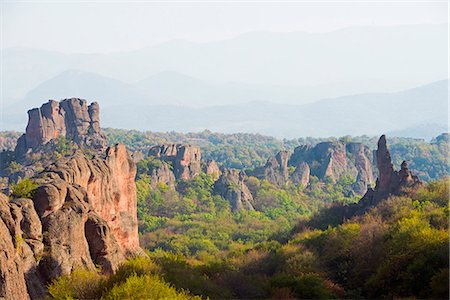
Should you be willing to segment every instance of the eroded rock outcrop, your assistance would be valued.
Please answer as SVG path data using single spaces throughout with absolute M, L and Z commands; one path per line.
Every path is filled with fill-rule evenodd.
M 173 188 L 175 187 L 176 179 L 174 174 L 171 169 L 171 166 L 167 163 L 163 161 L 162 161 L 160 166 L 158 166 L 150 170 L 149 169 L 150 180 L 152 187 L 157 187 L 155 186 L 159 183 L 163 183 Z
M 252 203 L 253 197 L 250 191 L 245 183 L 245 176 L 246 178 L 245 172 L 234 169 L 223 169 L 219 179 L 215 182 L 214 187 L 214 193 L 219 195 L 230 202 L 231 206 L 233 210 L 254 210 Z
M 373 184 L 372 153 L 368 147 L 360 143 L 349 143 L 345 144 L 340 142 L 323 142 L 314 146 L 304 145 L 295 148 L 294 152 L 289 159 L 288 166 L 292 166 L 296 168 L 290 178 L 292 182 L 296 183 L 302 181 L 303 186 L 307 185 L 306 179 L 309 179 L 308 170 L 310 175 L 318 177 L 321 180 L 328 178 L 335 182 L 345 175 L 356 178 L 356 182 L 353 188 L 355 192 L 363 193 L 367 190 L 367 186 Z
M 88 105 L 86 100 L 75 98 L 62 100 L 61 102 L 50 100 L 39 108 L 35 108 L 28 111 L 29 118 L 25 133 L 18 140 L 15 151 L 17 156 L 21 157 L 30 150 L 35 150 L 51 141 L 61 137 L 65 137 L 79 146 L 94 149 L 104 150 L 107 144 L 105 138 L 100 129 L 99 107 L 98 103 L 94 102 Z
M 161 145 L 155 146 L 149 149 L 148 155 L 153 156 L 160 159 L 171 163 L 173 167 L 173 171 L 174 175 L 177 180 L 187 180 L 191 179 L 197 175 L 201 172 L 201 158 L 200 149 L 198 146 L 177 144 L 165 144 Z
M 208 175 L 212 175 L 210 176 L 214 179 L 212 180 L 217 180 L 221 174 L 221 173 L 220 169 L 215 160 L 209 160 L 205 163 L 204 172 Z
M 387 147 L 385 135 L 382 135 L 378 142 L 378 147 L 376 151 L 376 162 L 379 173 L 374 190 L 370 187 L 360 202 L 362 205 L 369 206 L 375 205 L 380 201 L 387 198 L 392 195 L 399 195 L 412 189 L 416 189 L 423 185 L 423 184 L 416 175 L 415 177 L 408 168 L 408 163 L 405 161 L 402 162 L 400 171 L 395 171 L 391 159 L 390 153 Z
M 289 174 L 288 169 L 289 151 L 280 151 L 277 155 L 273 157 L 269 157 L 269 158 L 264 166 L 260 168 L 258 168 L 254 171 L 253 175 L 258 178 L 267 180 L 273 184 L 282 185 L 286 184 L 288 180 Z
M 143 255 L 143 251 L 139 248 L 137 218 L 135 177 L 136 166 L 124 145 L 115 145 L 100 152 L 106 142 L 100 132 L 97 103 L 87 107 L 86 101 L 78 99 L 69 99 L 61 102 L 51 101 L 40 108 L 30 111 L 30 119 L 26 133 L 21 138 L 22 146 L 18 145 L 15 151 L 46 151 L 51 141 L 60 136 L 64 136 L 82 148 L 69 153 L 50 164 L 41 172 L 32 178 L 37 187 L 33 194 L 33 199 L 17 199 L 9 200 L 7 196 L 0 194 L 0 298 L 14 299 L 41 298 L 45 297 L 45 286 L 48 282 L 61 275 L 71 273 L 76 267 L 95 271 L 99 265 L 104 273 L 113 273 L 129 254 Z
M 38 260 L 42 257 L 44 249 L 42 230 L 42 225 L 34 209 L 33 202 L 29 199 L 17 199 L 10 201 L 6 195 L 0 193 L 0 298 L 11 299 L 28 299 L 30 296 L 34 298 L 42 298 L 45 293 L 44 287 L 37 273 Z
M 70 157 L 64 157 L 44 170 L 39 177 L 40 186 L 35 197 L 38 204 L 44 201 L 56 201 L 55 205 L 64 205 L 64 194 L 60 193 L 61 188 L 53 184 L 60 180 L 67 184 L 79 186 L 86 191 L 87 200 L 97 214 L 106 221 L 112 233 L 119 243 L 124 253 L 132 251 L 138 247 L 137 213 L 136 202 L 136 189 L 134 181 L 136 170 L 135 164 L 124 146 L 119 144 L 108 148 L 104 157 L 97 156 L 89 160 L 80 150 Z M 53 204 L 43 204 L 37 206 L 38 210 L 51 208 Z
M 310 169 L 308 164 L 304 162 L 301 163 L 296 167 L 294 171 L 291 175 L 291 179 L 294 184 L 299 185 L 301 184 L 303 187 L 307 187 L 309 183 L 310 179 Z

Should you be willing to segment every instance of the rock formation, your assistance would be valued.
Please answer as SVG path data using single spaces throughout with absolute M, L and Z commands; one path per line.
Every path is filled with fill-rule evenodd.
M 224 169 L 221 175 L 214 185 L 214 193 L 219 195 L 230 202 L 232 210 L 254 210 L 252 203 L 253 197 L 250 191 L 245 183 L 245 176 L 246 178 L 245 172 L 234 169 Z
M 37 187 L 33 194 L 33 199 L 14 199 L 10 201 L 7 196 L 0 194 L 0 298 L 15 299 L 44 298 L 46 284 L 58 276 L 72 272 L 76 268 L 83 268 L 95 271 L 99 265 L 104 273 L 113 273 L 124 260 L 127 255 L 134 254 L 142 255 L 142 251 L 139 247 L 137 217 L 135 177 L 136 173 L 136 166 L 124 145 L 115 145 L 100 153 L 103 144 L 98 121 L 98 107 L 95 103 L 88 107 L 85 100 L 72 99 L 59 102 L 52 101 L 43 105 L 41 109 L 30 113 L 30 121 L 27 127 L 27 133 L 20 138 L 25 146 L 33 150 L 39 148 L 58 136 L 65 136 L 82 147 L 97 150 L 88 155 L 81 150 L 65 156 L 50 164 L 41 172 L 32 178 Z
M 5 194 L 0 194 L 0 298 L 11 299 L 27 299 L 31 297 L 36 298 L 43 298 L 45 292 L 44 287 L 37 275 L 37 262 L 42 256 L 44 252 L 44 248 L 41 222 L 34 209 L 33 202 L 29 199 L 16 199 L 11 202 Z
M 300 177 L 304 186 L 308 184 L 309 178 L 309 174 L 317 177 L 321 180 L 328 178 L 335 182 L 339 180 L 344 175 L 348 175 L 356 179 L 356 183 L 353 188 L 357 193 L 364 193 L 369 185 L 373 184 L 373 173 L 371 161 L 372 154 L 369 148 L 360 143 L 349 143 L 345 144 L 340 142 L 323 142 L 314 146 L 304 145 L 295 148 L 294 152 L 289 159 L 288 166 L 292 166 L 296 168 L 290 178 L 292 182 L 296 183 L 300 182 Z
M 38 181 L 41 185 L 36 192 L 35 201 L 38 211 L 49 206 L 48 201 L 55 201 L 64 204 L 64 199 L 54 199 L 55 191 L 61 189 L 53 186 L 55 181 L 61 180 L 68 184 L 79 186 L 86 191 L 87 200 L 97 214 L 106 221 L 112 233 L 119 243 L 124 253 L 132 251 L 138 247 L 136 192 L 134 180 L 136 173 L 136 167 L 124 145 L 116 145 L 107 149 L 105 157 L 96 156 L 92 159 L 87 159 L 85 155 L 79 151 L 70 157 L 64 157 L 49 167 L 40 174 Z
M 294 184 L 299 185 L 300 183 L 303 187 L 307 187 L 309 183 L 310 177 L 310 169 L 308 164 L 304 162 L 303 162 L 298 166 L 297 166 L 295 170 L 292 174 L 291 176 L 291 180 Z
M 254 171 L 253 175 L 258 178 L 267 180 L 273 184 L 282 185 L 286 184 L 289 176 L 288 167 L 289 152 L 285 151 L 280 151 L 277 155 L 273 157 L 269 157 L 264 167 L 258 168 Z
M 86 100 L 75 98 L 62 100 L 61 102 L 50 100 L 39 108 L 35 108 L 28 111 L 29 118 L 25 133 L 18 140 L 15 151 L 17 156 L 21 157 L 30 150 L 35 150 L 51 141 L 61 137 L 65 137 L 79 146 L 94 149 L 104 150 L 107 144 L 105 136 L 101 133 L 99 121 L 99 105 L 95 102 L 88 106 Z
M 150 180 L 152 187 L 156 187 L 156 184 L 161 183 L 163 183 L 171 187 L 175 187 L 176 180 L 174 174 L 171 169 L 169 164 L 163 161 L 162 160 L 161 165 L 161 166 L 154 168 L 153 169 L 149 171 L 150 175 Z
M 221 174 L 220 168 L 219 167 L 216 162 L 217 161 L 212 160 L 208 160 L 205 165 L 204 169 L 204 173 L 208 174 L 209 176 L 210 174 L 213 179 L 213 180 L 217 180 Z
M 353 188 L 357 193 L 365 193 L 368 187 L 370 187 L 375 182 L 374 177 L 371 160 L 372 153 L 369 148 L 361 143 L 347 143 L 346 146 L 347 153 L 353 156 L 353 160 L 352 161 L 356 169 L 357 173 L 356 182 Z
M 370 187 L 360 202 L 362 205 L 369 206 L 377 204 L 381 200 L 385 199 L 392 195 L 400 195 L 408 190 L 415 189 L 423 185 L 416 175 L 415 177 L 408 168 L 408 163 L 405 161 L 402 162 L 400 171 L 396 171 L 394 170 L 390 154 L 386 144 L 386 138 L 383 134 L 378 141 L 378 147 L 376 151 L 376 161 L 379 174 L 374 190 Z
M 99 265 L 105 273 L 113 273 L 128 254 L 139 254 L 136 203 L 136 193 L 134 179 L 136 170 L 134 163 L 123 145 L 118 145 L 108 148 L 104 157 L 96 156 L 89 159 L 80 151 L 69 157 L 64 157 L 48 167 L 33 179 L 38 185 L 32 200 L 26 199 L 19 199 L 9 202 L 5 195 L 0 195 L 0 210 L 3 251 L 3 255 L 8 258 L 0 266 L 0 277 L 3 281 L 0 296 L 8 297 L 11 286 L 21 285 L 21 293 L 28 294 L 21 283 L 24 279 L 31 297 L 40 296 L 30 294 L 43 289 L 44 284 L 61 275 L 70 273 L 74 268 L 83 268 L 94 270 Z M 12 274 L 8 269 L 14 264 L 16 273 Z M 3 234 L 7 228 L 8 235 Z
M 197 175 L 201 172 L 201 162 L 200 147 L 191 145 L 171 144 L 163 144 L 165 145 L 155 146 L 149 149 L 148 155 L 153 156 L 160 159 L 171 163 L 173 167 L 173 171 L 176 179 L 179 180 L 186 180 L 191 179 Z

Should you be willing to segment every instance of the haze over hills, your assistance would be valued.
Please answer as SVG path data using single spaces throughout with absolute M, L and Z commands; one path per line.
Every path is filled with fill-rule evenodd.
M 230 88 L 227 84 L 231 82 L 235 83 L 231 87 L 241 86 L 254 86 L 259 90 L 274 91 L 269 100 L 273 102 L 300 104 L 326 97 L 336 97 L 348 94 L 395 91 L 408 88 L 447 77 L 447 70 L 442 66 L 442 62 L 447 60 L 447 24 L 440 25 L 409 25 L 390 27 L 355 27 L 324 33 L 291 32 L 287 33 L 263 32 L 253 32 L 241 35 L 231 39 L 204 43 L 197 43 L 181 40 L 177 40 L 134 51 L 108 54 L 65 54 L 49 51 L 18 48 L 9 48 L 3 50 L 3 85 L 5 102 L 24 97 L 26 93 L 41 83 L 52 78 L 69 69 L 75 69 L 98 74 L 132 84 L 162 72 L 171 71 L 197 78 L 202 81 L 226 87 L 225 92 Z M 284 96 L 290 88 L 296 91 L 291 98 Z
M 447 25 L 437 25 L 409 25 L 390 27 L 355 27 L 324 33 L 292 32 L 288 33 L 254 32 L 241 35 L 231 39 L 202 43 L 177 40 L 134 51 L 108 54 L 65 54 L 49 51 L 20 48 L 9 48 L 4 50 L 2 114 L 1 126 L 3 130 L 23 130 L 27 115 L 19 113 L 48 99 L 59 99 L 77 97 L 99 102 L 102 107 L 105 126 L 130 129 L 163 131 L 174 130 L 186 132 L 207 129 L 222 132 L 254 132 L 282 137 L 376 134 L 389 131 L 394 134 L 428 138 L 440 133 L 447 123 L 448 81 L 436 81 L 447 77 L 447 71 L 442 62 L 447 60 Z
M 152 106 L 144 105 L 136 106 L 124 105 L 104 107 L 103 112 L 103 124 L 108 127 L 160 131 L 168 131 L 172 130 L 186 132 L 207 129 L 214 131 L 227 133 L 238 132 L 260 133 L 280 137 L 292 138 L 302 136 L 330 136 L 357 135 L 367 134 L 372 135 L 431 124 L 432 128 L 415 136 L 428 139 L 440 133 L 447 123 L 448 109 L 448 80 L 443 80 L 416 88 L 394 93 L 381 93 L 356 95 L 324 100 L 313 103 L 301 105 L 284 105 L 265 102 L 253 102 L 240 105 L 214 106 L 202 108 L 192 108 L 176 106 Z
M 163 72 L 145 79 L 134 85 L 93 73 L 74 70 L 68 70 L 39 85 L 28 93 L 23 99 L 4 107 L 2 129 L 13 130 L 23 130 L 28 117 L 20 112 L 36 106 L 47 99 L 62 99 L 76 96 L 99 102 L 102 107 L 103 124 L 109 127 L 140 130 L 189 132 L 207 129 L 227 133 L 239 132 L 260 133 L 280 137 L 292 138 L 302 136 L 341 136 L 345 135 L 378 134 L 382 132 L 389 132 L 393 135 L 424 138 L 429 139 L 446 130 L 448 111 L 448 81 L 444 80 L 431 83 L 427 85 L 394 93 L 369 93 L 325 99 L 301 105 L 269 102 L 272 95 L 267 89 L 241 85 L 217 85 L 174 72 Z M 207 106 L 200 105 L 208 100 L 211 105 Z M 183 106 L 183 100 L 190 104 Z M 229 104 L 223 105 L 226 100 Z

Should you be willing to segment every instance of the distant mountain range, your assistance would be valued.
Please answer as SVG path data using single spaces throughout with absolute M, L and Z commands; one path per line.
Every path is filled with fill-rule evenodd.
M 71 70 L 63 73 L 43 83 L 28 93 L 25 98 L 3 109 L 3 129 L 22 130 L 28 118 L 23 112 L 30 108 L 39 106 L 43 99 L 59 99 L 71 97 L 79 97 L 100 102 L 102 109 L 103 124 L 112 127 L 131 129 L 164 131 L 175 130 L 184 132 L 208 129 L 220 132 L 255 132 L 282 137 L 313 136 L 327 136 L 353 134 L 377 134 L 389 131 L 392 135 L 428 138 L 440 133 L 446 128 L 448 113 L 448 80 L 443 80 L 416 88 L 393 93 L 370 93 L 326 99 L 302 105 L 278 104 L 269 102 L 264 98 L 257 98 L 257 90 L 247 89 L 243 87 L 228 90 L 224 87 L 206 83 L 198 79 L 172 72 L 166 72 L 150 77 L 133 85 L 93 73 Z M 214 95 L 236 100 L 238 104 L 216 105 Z M 195 97 L 211 98 L 211 105 L 206 107 L 195 107 Z M 182 105 L 182 99 L 188 99 L 189 106 Z M 164 105 L 176 101 L 179 105 Z M 243 103 L 247 98 L 255 101 Z M 220 88 L 225 92 L 219 93 Z
M 354 135 L 388 133 L 395 135 L 428 138 L 438 134 L 447 127 L 448 107 L 448 80 L 436 81 L 447 77 L 447 26 L 443 25 L 417 25 L 390 27 L 357 27 L 326 33 L 307 33 L 303 32 L 281 33 L 255 32 L 242 35 L 232 39 L 207 43 L 195 43 L 179 40 L 131 52 L 110 54 L 64 54 L 47 51 L 19 48 L 8 48 L 3 51 L 3 93 L 0 129 L 24 130 L 27 119 L 26 110 L 40 105 L 44 100 L 77 97 L 99 102 L 102 110 L 102 125 L 119 128 L 159 131 L 194 131 L 208 129 L 220 132 L 247 132 L 267 134 L 279 137 Z
M 45 81 L 71 69 L 94 73 L 148 89 L 157 96 L 164 96 L 170 105 L 195 101 L 194 105 L 231 104 L 253 101 L 267 101 L 278 103 L 302 104 L 324 98 L 371 92 L 390 92 L 408 88 L 447 77 L 447 43 L 448 29 L 446 24 L 436 25 L 409 25 L 389 27 L 355 27 L 324 33 L 291 32 L 287 33 L 265 32 L 252 32 L 230 39 L 204 43 L 199 43 L 177 40 L 134 51 L 108 54 L 65 54 L 49 51 L 19 48 L 8 48 L 3 50 L 3 103 L 16 101 Z M 191 78 L 189 87 L 175 85 L 178 76 L 184 76 L 183 85 Z M 151 86 L 158 81 L 161 85 Z

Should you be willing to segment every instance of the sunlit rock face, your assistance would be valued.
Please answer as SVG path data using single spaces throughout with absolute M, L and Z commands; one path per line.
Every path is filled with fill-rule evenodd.
M 62 100 L 61 102 L 50 100 L 39 108 L 34 108 L 28 111 L 28 122 L 25 134 L 19 138 L 15 151 L 17 156 L 21 156 L 30 150 L 34 150 L 45 144 L 62 136 L 81 147 L 87 147 L 91 149 L 97 149 L 104 150 L 107 144 L 105 136 L 101 133 L 100 126 L 99 107 L 98 103 L 94 102 L 88 105 L 86 100 L 75 98 Z
M 142 255 L 143 251 L 139 248 L 135 178 L 136 172 L 135 162 L 123 144 L 105 148 L 106 140 L 100 131 L 98 106 L 95 102 L 88 107 L 85 100 L 69 99 L 60 102 L 50 101 L 38 109 L 31 110 L 26 133 L 22 136 L 16 149 L 18 153 L 38 150 L 44 153 L 51 150 L 50 142 L 62 136 L 80 147 L 46 165 L 44 170 L 30 176 L 37 187 L 31 199 L 9 199 L 6 195 L 0 194 L 0 298 L 13 299 L 44 298 L 46 285 L 58 276 L 71 273 L 74 269 L 81 268 L 89 270 L 97 270 L 99 266 L 104 273 L 114 273 L 128 255 Z

